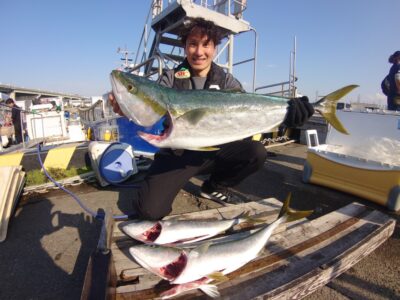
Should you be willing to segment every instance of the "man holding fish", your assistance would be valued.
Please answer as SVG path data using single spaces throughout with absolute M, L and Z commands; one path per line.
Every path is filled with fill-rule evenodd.
M 240 198 L 230 192 L 228 188 L 238 184 L 251 174 L 262 168 L 266 157 L 266 150 L 261 143 L 247 139 L 241 139 L 213 147 L 195 148 L 182 147 L 178 149 L 170 148 L 163 148 L 155 155 L 153 163 L 141 186 L 138 190 L 138 194 L 132 205 L 141 218 L 154 220 L 163 218 L 171 212 L 173 202 L 180 189 L 186 184 L 191 177 L 202 174 L 210 174 L 209 179 L 204 182 L 201 188 L 201 195 L 206 198 L 225 203 L 241 203 Z M 166 71 L 160 78 L 159 85 L 179 90 L 228 90 L 237 93 L 244 92 L 240 82 L 213 62 L 216 51 L 216 46 L 220 43 L 223 36 L 219 28 L 213 23 L 200 18 L 192 19 L 182 30 L 180 37 L 185 50 L 186 58 L 183 63 L 173 70 Z M 308 120 L 314 112 L 313 106 L 309 103 L 306 97 L 288 101 L 287 111 L 283 123 L 288 127 L 300 126 Z M 116 100 L 115 89 L 108 97 L 115 112 L 123 116 L 128 114 L 123 112 Z M 168 131 L 171 125 L 171 118 L 165 118 L 164 125 L 164 131 Z M 202 110 L 197 110 L 195 115 L 190 116 L 190 121 L 197 120 L 202 114 Z M 215 101 L 220 100 L 216 96 Z

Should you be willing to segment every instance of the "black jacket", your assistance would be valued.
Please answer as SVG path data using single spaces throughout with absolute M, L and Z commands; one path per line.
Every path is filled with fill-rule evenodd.
M 185 59 L 183 63 L 179 65 L 175 69 L 164 72 L 162 76 L 160 77 L 159 82 L 161 85 L 182 90 L 194 89 L 194 85 L 192 77 L 192 73 L 191 68 L 186 59 Z M 214 63 L 212 63 L 210 71 L 207 76 L 205 84 L 204 89 L 215 89 L 245 92 L 242 86 L 239 81 L 230 74 L 225 72 L 221 67 Z M 179 78 L 178 73 L 187 70 L 190 77 L 186 78 Z

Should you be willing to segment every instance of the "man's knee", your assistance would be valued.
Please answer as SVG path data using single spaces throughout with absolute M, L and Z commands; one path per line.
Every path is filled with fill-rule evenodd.
M 134 208 L 140 216 L 141 218 L 149 220 L 159 220 L 166 216 L 172 211 L 172 207 L 168 203 L 170 202 L 163 197 L 158 194 L 154 194 L 154 192 L 149 191 L 142 187 L 138 194 L 138 198 L 134 202 Z
M 249 145 L 248 155 L 249 155 L 255 164 L 259 166 L 259 167 L 263 166 L 264 163 L 267 157 L 267 152 L 264 146 L 260 142 L 252 141 Z
M 139 215 L 142 219 L 151 220 L 159 220 L 166 216 L 171 212 L 171 208 L 158 204 L 159 205 L 153 204 L 155 203 L 146 202 L 146 200 L 143 201 L 142 202 L 140 198 L 137 203 L 136 209 Z

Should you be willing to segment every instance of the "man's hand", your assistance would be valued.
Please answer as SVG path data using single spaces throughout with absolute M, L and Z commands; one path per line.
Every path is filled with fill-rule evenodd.
M 115 97 L 111 91 L 108 95 L 108 99 L 113 109 L 113 111 L 121 116 L 125 116 L 123 112 L 121 111 L 120 107 L 115 98 Z
M 295 98 L 291 99 L 288 103 L 289 105 L 287 111 L 286 117 L 283 124 L 290 128 L 293 128 L 301 126 L 314 114 L 314 110 L 313 106 L 309 102 L 308 97 L 304 96 L 303 97 Z

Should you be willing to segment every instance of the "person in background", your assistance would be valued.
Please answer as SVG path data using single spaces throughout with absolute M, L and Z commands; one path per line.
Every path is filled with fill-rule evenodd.
M 7 106 L 11 108 L 11 114 L 12 122 L 14 127 L 14 131 L 16 143 L 17 144 L 21 143 L 23 138 L 22 134 L 21 119 L 21 114 L 20 107 L 17 106 L 12 98 L 8 98 L 5 102 Z
M 392 64 L 387 78 L 389 87 L 387 97 L 387 102 L 388 110 L 400 111 L 400 51 L 396 51 L 389 57 L 388 62 Z
M 229 189 L 238 184 L 250 175 L 263 167 L 267 153 L 265 148 L 260 142 L 247 139 L 216 146 L 217 151 L 203 151 L 164 149 L 155 154 L 154 160 L 143 182 L 138 190 L 138 196 L 132 206 L 142 219 L 160 219 L 169 214 L 175 197 L 191 177 L 202 174 L 209 174 L 209 178 L 202 184 L 200 192 L 201 196 L 223 203 L 239 203 L 243 201 Z M 186 57 L 184 61 L 174 69 L 164 72 L 159 80 L 159 84 L 168 87 L 181 90 L 210 89 L 244 91 L 239 81 L 213 62 L 217 46 L 223 37 L 218 27 L 213 23 L 197 17 L 185 25 L 180 34 L 180 38 L 185 51 Z M 287 115 L 288 127 L 294 127 L 302 125 L 314 112 L 312 106 L 304 100 L 292 100 Z M 108 97 L 115 113 L 123 115 L 112 93 Z M 164 128 L 169 126 L 164 122 Z

